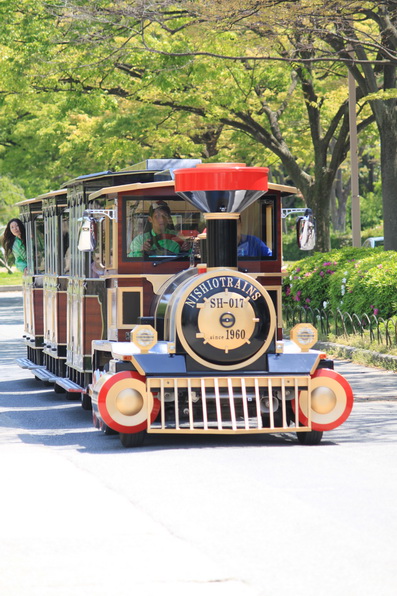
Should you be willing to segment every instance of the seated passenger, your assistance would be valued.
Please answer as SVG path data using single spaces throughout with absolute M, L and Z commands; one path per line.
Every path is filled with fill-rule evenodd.
M 241 232 L 241 219 L 239 219 L 237 227 L 237 243 L 238 241 L 237 253 L 238 257 L 263 257 L 272 256 L 272 252 L 262 240 L 255 236 L 243 234 Z
M 162 201 L 157 201 L 150 206 L 148 220 L 151 225 L 151 230 L 140 234 L 133 239 L 130 245 L 129 257 L 140 257 L 144 255 L 176 255 L 180 253 L 182 241 L 176 236 L 171 217 L 171 212 L 166 202 Z

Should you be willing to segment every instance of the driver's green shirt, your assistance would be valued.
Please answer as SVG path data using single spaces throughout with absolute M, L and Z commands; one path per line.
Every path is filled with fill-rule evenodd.
M 139 257 L 143 256 L 143 244 L 148 240 L 152 240 L 152 247 L 148 254 L 158 255 L 170 253 L 179 254 L 180 250 L 180 244 L 171 238 L 165 238 L 162 236 L 167 235 L 175 237 L 175 231 L 167 229 L 163 234 L 157 235 L 152 231 L 136 236 L 132 241 L 130 245 L 130 251 L 127 256 L 132 257 Z

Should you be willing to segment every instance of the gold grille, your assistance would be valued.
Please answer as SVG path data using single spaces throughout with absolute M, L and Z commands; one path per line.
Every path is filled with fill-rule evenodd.
M 256 377 L 207 377 L 147 378 L 147 388 L 160 402 L 160 411 L 155 421 L 149 424 L 148 433 L 175 432 L 204 434 L 219 433 L 266 433 L 299 431 L 310 430 L 311 421 L 305 426 L 291 420 L 289 403 L 294 399 L 295 411 L 298 412 L 298 397 L 300 391 L 307 390 L 310 396 L 310 376 L 260 376 Z

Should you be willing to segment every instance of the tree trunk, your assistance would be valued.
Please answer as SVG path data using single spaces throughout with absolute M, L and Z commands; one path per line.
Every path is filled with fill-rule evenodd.
M 397 250 L 397 166 L 397 125 L 395 116 L 389 112 L 388 117 L 383 118 L 382 124 L 379 129 L 381 144 L 381 165 L 382 187 L 384 229 L 384 233 L 385 241 L 384 246 L 385 250 Z
M 334 231 L 344 232 L 346 228 L 346 216 L 347 194 L 344 190 L 343 186 L 342 173 L 341 169 L 339 167 L 331 192 L 331 217 Z
M 327 252 L 331 250 L 330 231 L 330 214 L 331 188 L 330 184 L 325 181 L 323 176 L 319 179 L 317 178 L 314 185 L 308 188 L 305 194 L 308 207 L 311 208 L 316 219 L 317 235 L 315 250 L 319 252 Z

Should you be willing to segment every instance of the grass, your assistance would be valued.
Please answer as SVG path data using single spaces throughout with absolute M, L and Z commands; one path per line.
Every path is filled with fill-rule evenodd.
M 329 357 L 346 359 L 358 364 L 397 372 L 397 346 L 388 346 L 384 343 L 375 342 L 371 342 L 368 336 L 353 335 L 345 336 L 336 336 L 332 334 L 328 336 L 319 333 L 319 342 L 316 348 L 327 353 Z M 285 330 L 287 336 L 290 330 Z
M 390 347 L 385 344 L 377 342 L 370 342 L 370 340 L 365 338 L 365 335 L 363 338 L 359 335 L 339 336 L 330 335 L 326 340 L 332 342 L 360 349 L 366 350 L 370 350 L 381 354 L 397 356 L 397 347 Z
M 372 367 L 384 369 L 397 372 L 397 347 L 390 347 L 377 342 L 370 342 L 369 338 L 362 338 L 356 335 L 344 336 L 339 336 L 329 335 L 331 336 L 321 338 L 320 341 L 325 343 L 324 348 L 328 355 L 338 358 L 348 359 L 357 364 Z
M 0 286 L 17 286 L 22 285 L 22 273 L 17 270 L 13 268 L 13 274 L 8 273 L 5 268 L 0 268 Z
M 350 347 L 340 344 L 336 345 L 326 344 L 324 348 L 328 356 L 352 361 L 353 363 L 369 367 L 397 372 L 397 361 L 396 357 L 387 357 L 390 355 L 378 353 L 367 348 L 362 350 L 358 349 L 352 351 Z

